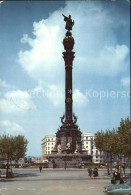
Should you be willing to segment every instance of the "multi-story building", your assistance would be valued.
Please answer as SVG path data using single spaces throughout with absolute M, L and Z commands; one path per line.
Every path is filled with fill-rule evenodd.
M 92 133 L 84 133 L 86 134 L 82 134 L 82 141 L 83 143 L 82 150 L 86 150 L 88 155 L 92 155 L 92 147 L 93 141 L 93 137 Z
M 51 152 L 55 145 L 56 137 L 54 136 L 47 136 L 43 139 L 42 140 L 42 145 L 41 143 L 42 147 L 42 159 L 44 159 L 44 156 L 47 154 L 51 154 Z
M 93 135 L 91 134 L 93 133 L 84 133 L 83 135 L 82 133 L 83 146 L 83 150 L 87 150 L 87 154 L 92 155 L 92 161 L 95 163 L 103 163 L 104 161 L 104 153 L 103 151 L 99 151 L 95 146 L 94 141 L 95 136 Z
M 82 146 L 82 150 L 86 150 L 88 155 L 92 155 L 92 161 L 95 163 L 102 163 L 104 160 L 104 153 L 103 151 L 99 151 L 95 146 L 94 141 L 94 136 L 93 134 L 89 132 L 90 133 L 86 133 L 82 134 L 82 142 L 83 142 Z M 45 158 L 44 156 L 48 154 L 51 154 L 51 152 L 55 145 L 56 137 L 54 136 L 47 136 L 43 139 L 42 140 L 42 159 L 46 159 Z
M 92 155 L 92 159 L 93 163 L 103 163 L 104 161 L 104 153 L 103 151 L 99 151 L 95 146 L 94 141 L 95 136 L 91 133 L 90 132 L 88 133 L 82 134 L 83 146 L 82 150 L 83 148 L 83 150 L 87 150 L 87 154 Z
M 96 148 L 94 142 L 94 138 L 95 138 L 93 135 L 93 143 L 92 148 L 93 148 L 92 152 L 93 160 L 94 163 L 103 163 L 105 160 L 105 155 L 104 151 L 101 151 Z

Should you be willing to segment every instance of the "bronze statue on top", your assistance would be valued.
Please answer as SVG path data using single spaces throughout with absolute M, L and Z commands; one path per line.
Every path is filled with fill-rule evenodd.
M 68 31 L 72 30 L 72 28 L 74 24 L 74 19 L 72 22 L 71 15 L 68 16 L 70 17 L 66 17 L 63 13 L 62 15 L 64 16 L 64 21 L 66 21 L 66 24 L 65 29 L 69 30 Z

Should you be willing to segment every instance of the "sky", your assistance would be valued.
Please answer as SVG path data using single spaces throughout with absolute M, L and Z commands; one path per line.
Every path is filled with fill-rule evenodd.
M 0 4 L 0 134 L 16 135 L 20 134 L 25 136 L 29 142 L 27 153 L 28 156 L 41 156 L 41 140 L 47 135 L 54 135 L 61 124 L 60 118 L 65 111 L 65 72 L 64 61 L 62 55 L 64 48 L 62 44 L 66 32 L 65 25 L 62 14 L 67 16 L 70 14 L 75 22 L 72 31 L 72 35 L 75 40 L 74 50 L 75 54 L 75 58 L 73 62 L 73 111 L 78 118 L 78 125 L 83 133 L 91 132 L 94 134 L 99 130 L 113 129 L 119 126 L 121 118 L 125 118 L 129 116 L 129 108 L 130 104 L 129 100 L 130 80 L 129 74 L 130 70 L 129 54 L 130 48 L 130 26 L 129 22 L 130 16 L 130 6 L 128 0 L 117 0 L 95 1 L 91 0 L 89 1 L 17 1 L 5 1 Z

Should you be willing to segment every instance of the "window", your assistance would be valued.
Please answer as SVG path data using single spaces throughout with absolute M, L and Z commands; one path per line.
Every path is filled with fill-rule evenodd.
M 95 157 L 98 158 L 98 156 Z
M 49 141 L 50 141 L 49 137 L 48 140 Z
M 85 143 L 88 144 L 88 142 Z
M 54 144 L 53 142 L 52 145 Z
M 51 147 L 48 147 L 48 151 L 50 148 Z
M 88 146 L 85 147 L 88 148 Z
M 88 137 L 85 138 L 88 140 Z
M 52 139 L 53 141 L 53 138 Z
M 50 145 L 50 143 L 47 144 Z

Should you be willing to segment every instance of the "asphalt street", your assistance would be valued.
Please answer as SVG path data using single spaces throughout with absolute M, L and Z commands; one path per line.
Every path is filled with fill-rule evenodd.
M 80 170 L 80 169 L 76 170 L 70 169 L 66 170 L 58 169 L 51 170 L 47 169 L 43 169 L 41 173 L 40 173 L 38 169 L 14 169 L 13 172 L 15 173 L 15 177 L 12 179 L 4 179 L 0 181 L 0 195 L 69 195 L 67 194 L 76 195 L 104 195 L 103 188 L 108 185 L 110 184 L 110 179 L 105 177 L 104 179 L 103 174 L 104 176 L 107 171 L 105 170 L 99 171 L 99 177 L 95 179 L 91 178 L 89 178 L 87 171 L 87 169 Z

